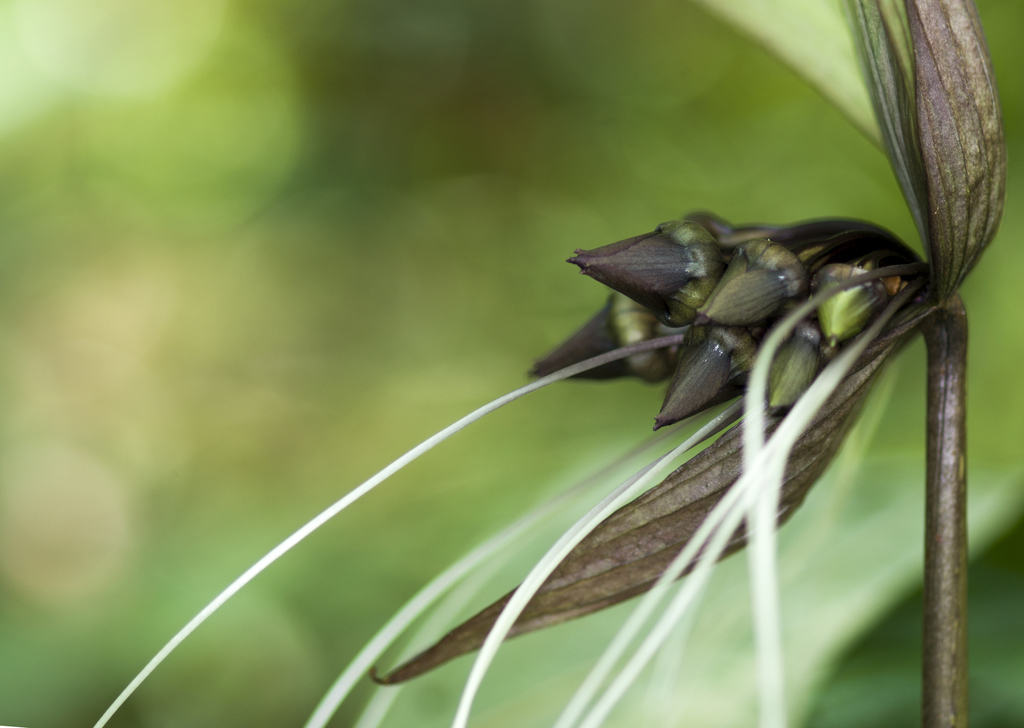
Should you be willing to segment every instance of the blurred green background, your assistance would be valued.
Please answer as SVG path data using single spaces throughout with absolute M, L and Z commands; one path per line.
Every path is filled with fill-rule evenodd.
M 601 306 L 605 292 L 563 262 L 574 251 L 631 236 L 691 209 L 710 209 L 737 223 L 848 215 L 874 221 L 915 242 L 912 222 L 883 155 L 787 68 L 703 10 L 683 0 L 478 2 L 443 0 L 0 0 L 0 723 L 36 728 L 90 725 L 159 647 L 224 586 L 292 530 L 405 450 L 483 402 L 524 383 L 528 366 Z M 111 723 L 120 726 L 299 726 L 336 674 L 405 599 L 466 549 L 548 495 L 644 440 L 661 401 L 660 388 L 619 382 L 562 385 L 513 405 L 433 452 L 344 513 L 258 579 L 165 663 Z M 1024 487 L 1024 336 L 1024 181 L 1015 162 L 1024 150 L 1024 5 L 1017 0 L 978 0 L 1000 82 L 1011 165 L 1002 233 L 963 288 L 971 318 L 970 463 L 1002 484 L 990 501 L 986 541 L 1005 534 L 977 563 L 972 587 L 976 726 L 1024 725 L 1024 527 L 1017 521 Z M 812 726 L 913 725 L 916 720 L 919 630 L 912 569 L 874 593 L 872 606 L 834 623 L 834 651 L 815 664 L 804 713 Z M 625 614 L 620 610 L 510 645 L 508 667 L 482 697 L 483 725 L 532 725 L 540 681 L 564 700 L 583 673 L 558 670 L 600 648 L 595 636 Z M 924 424 L 923 350 L 919 342 L 905 353 L 869 453 L 913 464 L 906 477 L 871 482 L 920 497 Z M 463 660 L 412 689 L 394 725 L 446 724 L 469 663 Z M 679 712 L 658 725 L 732 725 L 730 717 Z M 488 587 L 476 607 L 516 583 L 525 561 Z M 351 726 L 369 691 L 363 684 L 335 722 Z M 742 557 L 729 562 L 744 583 Z

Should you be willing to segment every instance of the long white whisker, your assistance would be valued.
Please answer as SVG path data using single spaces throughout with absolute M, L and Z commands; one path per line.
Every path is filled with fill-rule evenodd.
M 673 721 L 676 715 L 674 698 L 678 689 L 678 682 L 683 663 L 683 656 L 687 648 L 689 636 L 695 616 L 695 610 L 689 610 L 658 651 L 651 671 L 651 675 L 642 704 L 645 711 L 644 725 L 656 725 Z
M 715 564 L 728 544 L 729 539 L 739 525 L 755 493 L 753 476 L 742 476 L 713 510 L 706 521 L 715 515 L 719 523 L 692 571 L 661 617 L 617 676 L 602 694 L 581 724 L 581 728 L 598 728 L 664 642 L 679 621 L 696 602 L 706 585 Z M 671 573 L 678 574 L 685 569 L 704 542 L 694 536 L 670 566 Z M 672 582 L 663 575 L 655 588 L 669 589 Z
M 546 508 L 533 513 L 471 551 L 426 585 L 389 620 L 352 660 L 321 700 L 305 724 L 305 728 L 323 728 L 358 681 L 363 678 L 385 650 L 403 633 L 408 626 L 455 584 L 478 566 L 488 560 L 522 535 L 550 511 Z
M 497 651 L 513 625 L 528 603 L 561 561 L 595 528 L 606 518 L 638 494 L 675 459 L 736 418 L 741 408 L 738 401 L 724 411 L 682 444 L 657 460 L 621 485 L 603 499 L 561 537 L 537 563 L 523 581 L 497 619 L 481 648 L 467 679 L 453 723 L 453 728 L 465 728 L 475 695 Z
M 403 686 L 397 685 L 388 690 L 376 690 L 355 724 L 353 728 L 375 728 L 381 724 L 401 693 Z
M 451 436 L 490 413 L 523 396 L 553 383 L 641 351 L 652 350 L 681 343 L 683 335 L 663 337 L 621 348 L 573 365 L 528 384 L 483 406 L 436 434 L 406 453 L 316 516 L 280 543 L 230 584 L 185 625 L 149 662 L 118 696 L 93 726 L 102 728 L 126 700 L 171 652 L 226 602 L 265 569 L 333 517 L 395 473 Z
M 900 293 L 859 337 L 845 348 L 824 370 L 795 404 L 771 438 L 774 452 L 765 469 L 756 502 L 751 507 L 748 519 L 750 538 L 749 558 L 761 710 L 760 724 L 761 728 L 784 728 L 787 722 L 785 696 L 784 662 L 778 582 L 776 534 L 779 502 L 786 464 L 793 446 L 866 348 L 878 335 L 885 324 L 914 293 L 921 284 L 914 284 Z M 783 320 L 767 338 L 751 375 L 745 399 L 748 426 L 744 432 L 744 450 L 745 472 L 760 457 L 763 440 L 763 407 L 767 397 L 767 380 L 775 351 L 799 320 L 838 289 L 830 288 L 818 294 Z M 882 270 L 872 272 L 876 276 L 886 272 Z
M 415 595 L 381 628 L 348 665 L 315 708 L 303 728 L 323 728 L 358 681 L 411 623 L 424 612 L 451 587 L 479 565 L 486 562 L 555 511 L 567 501 L 600 482 L 605 476 L 670 436 L 672 432 L 656 435 L 560 494 L 547 501 L 508 527 L 477 546 L 433 579 Z M 400 686 L 394 686 L 388 690 L 388 694 L 397 696 Z M 379 711 L 382 707 L 375 702 L 374 709 Z M 680 423 L 676 430 L 681 429 L 687 423 Z
M 568 728 L 575 724 L 626 649 L 672 586 L 673 582 L 679 577 L 711 536 L 735 507 L 742 495 L 744 489 L 733 486 L 723 497 L 654 585 L 642 598 L 572 698 L 555 724 L 555 728 Z
M 635 611 L 634 634 L 666 592 L 699 552 L 700 556 L 692 571 L 658 621 L 627 663 L 598 700 L 581 724 L 581 728 L 598 728 L 679 622 L 697 602 L 713 572 L 714 567 L 757 495 L 759 474 L 769 467 L 779 446 L 774 437 L 761 453 L 751 469 L 742 475 L 706 518 L 702 525 L 644 598 Z M 622 641 L 624 647 L 632 639 L 632 635 Z
M 416 633 L 399 659 L 403 662 L 416 654 L 437 639 L 451 623 L 453 617 L 467 605 L 493 576 L 496 571 L 514 554 L 513 550 L 499 548 L 456 588 L 444 600 Z M 404 685 L 400 684 L 383 689 L 378 686 L 372 699 L 363 712 L 354 728 L 376 728 L 384 719 L 389 709 L 404 689 Z M 305 725 L 320 728 L 325 725 L 344 696 L 340 696 L 330 712 L 322 722 L 314 723 L 312 719 Z M 544 508 L 545 514 L 551 510 Z
M 778 453 L 764 469 L 764 477 L 757 487 L 758 492 L 747 514 L 749 537 L 748 559 L 753 603 L 753 618 L 758 668 L 758 682 L 761 704 L 759 725 L 763 728 L 784 728 L 786 721 L 784 662 L 781 628 L 780 600 L 778 586 L 776 525 L 781 489 L 789 448 L 779 448 Z

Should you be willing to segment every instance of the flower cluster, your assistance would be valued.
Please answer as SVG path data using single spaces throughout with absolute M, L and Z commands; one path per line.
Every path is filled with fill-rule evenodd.
M 857 276 L 876 271 L 881 276 L 837 292 L 818 305 L 815 318 L 801 323 L 780 349 L 771 372 L 768 404 L 775 409 L 791 406 L 846 342 L 862 331 L 902 288 L 925 271 L 918 256 L 891 233 L 869 224 L 847 220 L 822 220 L 785 227 L 751 226 L 736 228 L 705 212 L 659 225 L 653 232 L 592 250 L 580 250 L 568 261 L 613 290 L 607 304 L 576 333 L 534 366 L 539 377 L 616 348 L 686 330 L 683 346 L 639 353 L 578 375 L 584 378 L 635 376 L 652 383 L 672 377 L 655 429 L 677 422 L 740 394 L 756 358 L 760 342 L 772 325 L 816 292 L 829 290 Z
M 844 0 L 878 126 L 868 130 L 885 148 L 929 258 L 927 265 L 892 234 L 871 224 L 843 219 L 820 220 L 788 226 L 731 226 L 706 212 L 662 224 L 655 231 L 593 250 L 578 250 L 570 262 L 614 291 L 606 305 L 582 328 L 534 367 L 540 380 L 494 400 L 418 445 L 307 523 L 226 588 L 158 653 L 96 723 L 100 728 L 155 667 L 210 614 L 292 546 L 406 464 L 475 420 L 524 394 L 571 375 L 603 379 L 631 375 L 652 383 L 672 378 L 655 429 L 688 418 L 748 390 L 744 420 L 648 491 L 643 489 L 669 462 L 740 417 L 737 404 L 612 492 L 558 540 L 516 589 L 451 631 L 434 645 L 377 680 L 399 683 L 484 646 L 467 682 L 454 725 L 465 726 L 476 690 L 501 639 L 586 615 L 650 590 L 645 602 L 698 563 L 692 576 L 706 578 L 712 562 L 743 547 L 750 533 L 760 571 L 755 569 L 754 592 L 764 725 L 786 725 L 777 598 L 774 588 L 774 525 L 790 516 L 837 451 L 883 361 L 920 329 L 930 352 L 922 726 L 967 725 L 965 380 L 966 315 L 957 289 L 995 236 L 1002 215 L 1006 177 L 1006 151 L 994 74 L 973 0 Z M 308 723 L 323 726 L 361 675 L 458 570 L 454 568 L 399 613 L 344 671 Z M 611 685 L 585 724 L 597 726 L 666 634 L 650 634 L 629 665 Z M 577 694 L 589 702 L 607 674 L 600 662 Z M 677 619 L 703 582 L 690 579 L 673 599 Z M 558 725 L 574 724 L 580 708 L 573 699 Z M 768 473 L 755 489 L 759 468 Z
M 614 290 L 608 302 L 591 320 L 535 366 L 533 373 L 543 378 L 576 365 L 592 367 L 575 376 L 602 379 L 631 375 L 653 383 L 672 377 L 655 429 L 675 423 L 743 394 L 747 381 L 773 330 L 793 328 L 774 356 L 768 383 L 769 431 L 812 384 L 827 363 L 839 357 L 851 340 L 874 324 L 875 331 L 897 312 L 901 313 L 866 352 L 862 345 L 851 353 L 858 362 L 797 444 L 781 486 L 778 519 L 784 522 L 795 510 L 836 451 L 874 377 L 886 359 L 918 324 L 928 267 L 893 234 L 865 222 L 837 219 L 812 221 L 786 227 L 748 226 L 734 228 L 711 214 L 699 213 L 658 226 L 653 232 L 589 251 L 578 250 L 570 262 Z M 538 589 L 507 634 L 521 634 L 597 611 L 651 589 L 742 473 L 742 428 L 734 428 L 647 493 L 615 511 L 579 543 Z M 376 680 L 388 684 L 405 681 L 462 654 L 479 648 L 512 597 L 512 592 L 456 628 L 431 648 Z M 731 554 L 746 545 L 746 528 L 737 529 L 719 554 Z M 596 367 L 585 363 L 631 350 L 635 352 Z M 644 341 L 662 348 L 641 347 Z

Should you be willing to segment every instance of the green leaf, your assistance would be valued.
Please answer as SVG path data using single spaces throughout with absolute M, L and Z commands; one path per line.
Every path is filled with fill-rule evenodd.
M 839 0 L 694 0 L 718 17 L 752 38 L 783 61 L 841 110 L 860 130 L 878 144 L 881 137 L 869 97 L 857 65 L 857 58 L 844 14 Z
M 882 141 L 923 241 L 928 240 L 928 204 L 927 181 L 920 149 L 916 119 L 914 77 L 906 15 L 898 6 L 889 0 L 883 3 L 876 0 L 846 0 L 863 72 L 866 79 L 877 119 L 882 131 Z
M 927 178 L 930 259 L 933 267 L 932 284 L 941 298 L 955 292 L 995 234 L 1002 217 L 1005 191 L 1006 153 L 999 99 L 989 52 L 973 0 L 907 0 L 916 71 L 916 104 L 921 153 Z

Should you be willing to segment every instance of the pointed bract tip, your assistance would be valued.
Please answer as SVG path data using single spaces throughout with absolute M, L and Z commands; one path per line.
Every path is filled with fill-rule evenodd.
M 379 676 L 376 666 L 370 668 L 368 674 L 369 678 L 375 683 L 382 686 L 390 685 L 392 683 L 387 678 L 387 676 L 383 677 Z
M 544 357 L 536 361 L 530 373 L 534 376 L 543 377 L 585 360 L 611 351 L 621 344 L 610 325 L 609 316 L 613 307 L 610 301 L 579 329 Z M 607 363 L 594 369 L 577 374 L 575 378 L 586 379 L 605 379 L 623 376 L 629 373 L 626 363 L 622 360 Z
M 690 324 L 696 308 L 703 304 L 725 268 L 724 257 L 713 237 L 694 223 L 676 221 L 659 227 L 664 231 L 648 233 L 590 250 L 578 250 L 568 262 L 575 264 L 588 276 L 631 299 L 654 313 L 664 325 L 678 327 Z

